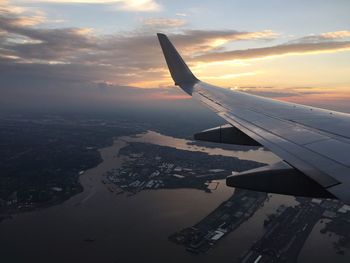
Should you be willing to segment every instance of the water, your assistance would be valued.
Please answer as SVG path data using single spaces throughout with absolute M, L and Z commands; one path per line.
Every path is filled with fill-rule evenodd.
M 315 226 L 312 232 L 309 236 L 304 245 L 299 256 L 299 262 L 312 262 L 317 257 L 317 262 L 322 263 L 334 262 L 341 263 L 349 263 L 348 249 L 344 249 L 345 253 L 345 257 L 336 253 L 336 251 L 333 247 L 333 243 L 337 241 L 339 238 L 336 234 L 332 233 L 330 236 L 329 233 L 324 234 L 320 234 L 320 230 L 324 228 L 325 224 L 330 220 L 326 219 L 324 220 L 320 220 Z
M 244 160 L 251 160 L 262 163 L 271 164 L 280 161 L 278 157 L 272 153 L 266 151 L 262 148 L 252 150 L 247 147 L 243 147 L 248 150 L 226 150 L 221 148 L 215 147 L 211 147 L 209 148 L 201 146 L 193 145 L 193 141 L 173 137 L 164 135 L 153 131 L 149 131 L 146 133 L 140 134 L 134 137 L 122 137 L 119 139 L 129 142 L 139 142 L 150 143 L 175 148 L 181 150 L 193 151 L 200 152 L 208 153 L 210 155 L 219 155 L 231 157 L 235 157 Z
M 235 189 L 226 187 L 224 183 L 220 183 L 218 189 L 210 194 L 197 190 L 188 189 L 145 191 L 133 196 L 119 195 L 110 192 L 106 186 L 101 181 L 101 175 L 110 169 L 119 167 L 124 160 L 116 154 L 119 150 L 130 142 L 148 142 L 187 150 L 202 151 L 212 154 L 228 154 L 239 158 L 271 162 L 276 161 L 276 157 L 269 153 L 260 149 L 253 151 L 228 151 L 216 148 L 215 149 L 190 145 L 188 141 L 151 132 L 133 137 L 122 137 L 116 140 L 113 145 L 100 150 L 103 161 L 100 165 L 85 172 L 79 179 L 85 190 L 63 203 L 43 210 L 24 213 L 15 215 L 13 219 L 3 221 L 0 225 L 0 238 L 1 262 L 165 262 L 229 262 L 233 262 L 263 233 L 262 224 L 267 214 L 271 213 L 282 203 L 289 205 L 295 204 L 294 198 L 285 196 L 273 195 L 269 202 L 251 218 L 240 226 L 237 230 L 220 241 L 217 246 L 205 255 L 193 255 L 186 252 L 182 246 L 175 245 L 167 240 L 169 235 L 183 228 L 193 225 L 212 211 L 222 202 L 231 196 Z

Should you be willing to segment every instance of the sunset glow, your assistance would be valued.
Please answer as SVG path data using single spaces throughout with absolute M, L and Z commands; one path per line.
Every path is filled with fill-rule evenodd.
M 146 88 L 168 87 L 174 85 L 160 51 L 155 34 L 160 31 L 166 33 L 176 46 L 198 78 L 213 84 L 241 89 L 250 88 L 268 87 L 275 90 L 288 92 L 291 87 L 309 87 L 321 94 L 311 95 L 306 92 L 299 92 L 297 97 L 281 97 L 286 100 L 304 101 L 319 100 L 337 100 L 348 96 L 350 84 L 350 29 L 348 21 L 349 2 L 339 1 L 330 6 L 326 2 L 315 5 L 299 1 L 284 6 L 274 5 L 273 12 L 259 17 L 260 2 L 239 5 L 239 11 L 229 2 L 216 5 L 212 2 L 203 1 L 203 7 L 189 1 L 187 5 L 166 1 L 123 1 L 119 0 L 97 1 L 85 0 L 69 1 L 53 0 L 37 1 L 27 0 L 25 1 L 3 1 L 0 5 L 0 35 L 1 39 L 0 58 L 3 66 L 17 68 L 19 72 L 28 71 L 26 75 L 38 76 L 48 70 L 64 78 L 82 79 L 96 83 L 106 82 L 118 85 Z M 271 16 L 282 13 L 283 18 L 276 16 L 276 20 L 262 20 L 267 16 Z M 327 17 L 319 15 L 325 10 L 329 11 Z M 293 12 L 298 12 L 298 21 L 294 20 Z M 314 20 L 309 20 L 310 13 L 314 14 Z M 230 16 L 230 11 L 236 14 Z

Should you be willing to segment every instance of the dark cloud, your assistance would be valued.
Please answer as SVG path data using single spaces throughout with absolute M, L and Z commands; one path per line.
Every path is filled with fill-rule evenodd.
M 323 52 L 330 52 L 339 50 L 344 49 L 350 49 L 350 41 L 328 41 L 330 42 L 310 43 L 297 43 L 283 44 L 270 47 L 256 48 L 251 49 L 230 51 L 222 52 L 213 52 L 199 56 L 195 57 L 196 62 L 197 61 L 207 62 L 229 60 L 244 59 L 262 58 L 263 57 L 293 54 L 318 53 Z
M 0 17 L 0 31 L 3 32 L 0 40 L 1 48 L 1 53 L 5 52 L 5 55 L 18 57 L 22 61 L 34 60 L 37 61 L 60 61 L 65 62 L 81 52 L 96 49 L 96 42 L 92 36 L 88 34 L 87 30 L 76 28 L 48 29 L 35 28 L 26 24 L 26 18 L 19 17 L 9 12 L 2 11 Z
M 68 79 L 80 79 L 98 81 L 107 81 L 120 84 L 135 83 L 151 80 L 168 80 L 169 74 L 165 67 L 164 59 L 160 51 L 158 42 L 155 35 L 157 28 L 153 28 L 154 24 L 159 25 L 167 20 L 150 20 L 151 27 L 143 27 L 133 32 L 99 36 L 86 29 L 74 28 L 50 28 L 36 27 L 38 23 L 44 19 L 40 16 L 26 16 L 4 9 L 0 10 L 0 57 L 3 68 L 5 64 L 14 72 L 22 71 L 26 74 L 56 75 Z M 232 51 L 225 51 L 223 44 L 228 42 L 257 39 L 264 41 L 274 39 L 277 35 L 270 30 L 253 32 L 230 30 L 183 30 L 174 34 L 171 28 L 165 28 L 166 32 L 185 58 L 190 64 L 200 61 L 206 62 L 256 58 L 297 53 L 326 52 L 350 48 L 350 41 L 338 41 L 348 35 L 348 31 L 331 32 L 320 35 L 304 37 L 292 42 L 276 46 Z
M 76 78 L 93 79 L 97 81 L 104 80 L 123 84 L 151 80 L 163 80 L 168 78 L 169 74 L 165 68 L 164 59 L 160 51 L 154 28 L 142 28 L 142 30 L 120 34 L 97 36 L 88 30 L 76 28 L 56 28 L 46 29 L 33 26 L 33 18 L 29 17 L 25 18 L 7 11 L 1 11 L 0 16 L 0 52 L 2 63 L 8 63 L 13 71 L 25 68 L 27 72 L 39 69 L 43 72 L 48 71 L 47 74 L 52 74 L 56 70 L 56 74 L 70 78 L 77 74 Z M 238 59 L 245 59 L 296 53 L 331 51 L 350 47 L 350 41 L 331 41 L 341 34 L 328 33 L 328 35 L 318 37 L 328 41 L 309 43 L 303 43 L 303 37 L 298 42 L 268 47 L 234 51 L 224 51 L 222 43 L 234 41 L 257 39 L 264 40 L 273 40 L 276 36 L 272 31 L 245 32 L 232 30 L 184 30 L 175 34 L 169 32 L 169 36 L 189 63 L 201 61 L 205 62 Z M 63 65 L 53 65 L 59 63 Z
M 299 38 L 288 42 L 288 44 L 303 43 L 313 43 L 328 42 L 334 40 L 348 39 L 350 36 L 350 31 L 344 30 L 342 31 L 337 31 L 324 33 L 316 35 L 315 34 Z
M 6 10 L 0 10 L 0 57 L 3 63 L 10 63 L 12 70 L 16 67 L 34 71 L 39 68 L 51 74 L 52 70 L 57 70 L 57 74 L 62 75 L 68 72 L 68 77 L 72 77 L 71 70 L 82 77 L 85 71 L 88 79 L 95 75 L 97 81 L 102 79 L 119 83 L 129 83 L 131 78 L 133 82 L 151 79 L 163 79 L 168 77 L 168 73 L 165 69 L 164 59 L 160 51 L 158 42 L 155 35 L 157 28 L 149 27 L 143 27 L 132 32 L 111 35 L 97 36 L 88 30 L 76 28 L 38 28 L 35 23 L 35 17 L 25 16 Z M 274 38 L 275 34 L 271 31 L 251 32 L 243 32 L 232 30 L 219 30 L 215 31 L 205 30 L 185 30 L 175 35 L 168 32 L 172 40 L 181 51 L 185 58 L 189 59 L 188 55 L 199 54 L 209 51 L 220 50 L 220 46 L 214 43 L 218 40 L 225 41 L 234 41 L 252 39 L 261 39 L 265 40 Z M 61 66 L 52 66 L 60 62 Z M 20 64 L 28 64 L 23 66 Z M 41 21 L 42 17 L 37 22 Z
M 54 73 L 59 69 L 44 70 L 47 75 L 40 73 L 40 67 L 35 70 L 22 67 L 22 72 L 9 69 L 7 73 L 2 74 L 2 85 L 0 85 L 0 111 L 29 111 L 33 110 L 46 111 L 56 110 L 61 111 L 96 111 L 126 109 L 154 108 L 155 103 L 159 106 L 163 103 L 166 106 L 166 101 L 183 99 L 187 98 L 179 89 L 172 87 L 141 89 L 128 86 L 115 85 L 104 82 L 97 82 L 81 77 L 78 78 L 73 70 L 70 78 L 68 74 L 58 75 Z M 4 69 L 0 67 L 0 70 Z

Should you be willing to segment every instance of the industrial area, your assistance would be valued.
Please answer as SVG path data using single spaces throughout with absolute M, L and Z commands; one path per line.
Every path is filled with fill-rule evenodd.
M 143 190 L 158 189 L 187 188 L 194 188 L 209 192 L 216 189 L 217 183 L 215 180 L 223 179 L 232 174 L 232 170 L 240 171 L 261 166 L 261 164 L 256 162 L 241 160 L 220 155 L 210 156 L 206 153 L 186 151 L 182 151 L 169 147 L 143 143 L 133 143 L 121 149 L 119 154 L 125 158 L 121 168 L 113 169 L 107 172 L 104 176 L 103 182 L 106 184 L 112 184 L 118 187 L 117 193 L 126 192 L 130 194 L 135 194 Z M 218 166 L 213 168 L 213 163 Z M 110 187 L 110 191 L 115 191 Z
M 267 197 L 266 193 L 237 189 L 236 189 L 231 197 L 198 223 L 191 227 L 186 228 L 170 236 L 169 240 L 178 244 L 185 246 L 187 251 L 197 254 L 206 252 L 222 238 L 238 228 L 242 223 L 250 218 L 263 204 Z

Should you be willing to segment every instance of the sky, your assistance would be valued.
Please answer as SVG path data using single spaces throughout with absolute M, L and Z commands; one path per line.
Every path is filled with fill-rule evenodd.
M 158 89 L 157 99 L 187 99 L 186 95 L 168 91 L 173 85 L 156 37 L 157 32 L 167 33 L 198 79 L 220 86 L 240 89 L 249 92 L 279 99 L 339 110 L 349 111 L 350 85 L 350 2 L 346 0 L 324 1 L 251 0 L 209 1 L 204 0 L 172 1 L 150 0 L 21 0 L 0 0 L 0 79 L 1 103 L 12 106 L 52 99 L 63 101 L 68 98 L 82 96 L 90 101 L 106 99 L 112 100 L 113 92 L 101 97 L 101 90 L 130 87 Z

